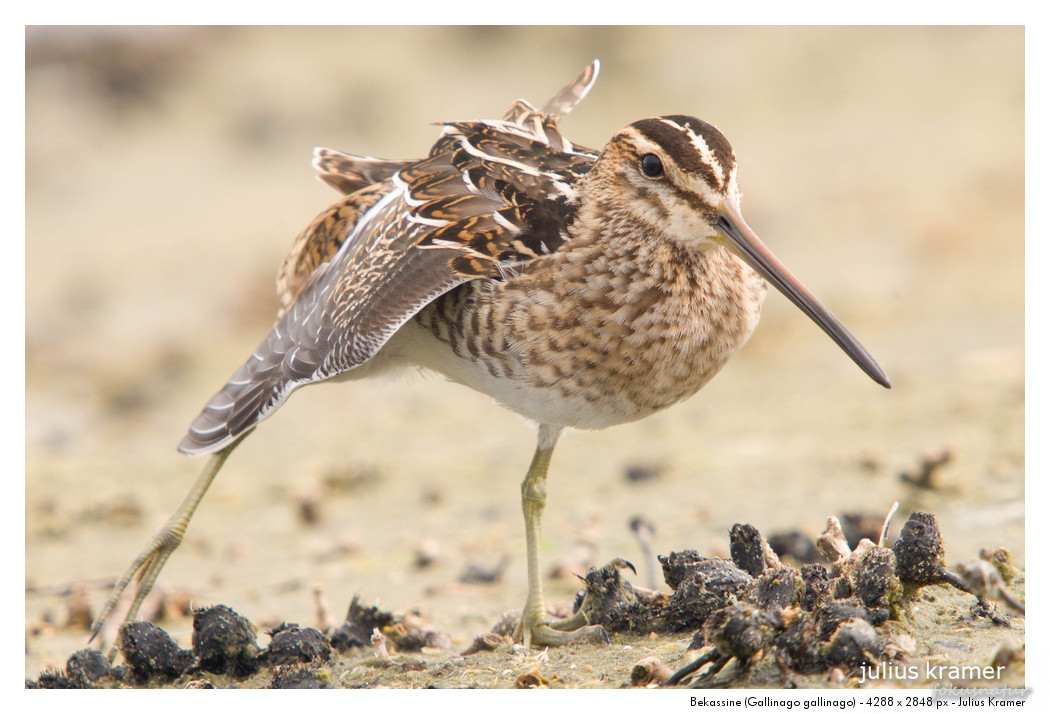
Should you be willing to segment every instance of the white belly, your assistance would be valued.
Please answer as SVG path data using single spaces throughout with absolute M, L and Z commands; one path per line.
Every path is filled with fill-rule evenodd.
M 552 390 L 550 386 L 536 387 L 522 373 L 494 375 L 483 362 L 463 359 L 456 355 L 448 344 L 439 340 L 429 331 L 411 320 L 397 332 L 372 361 L 353 371 L 352 377 L 370 377 L 395 369 L 422 368 L 491 397 L 507 409 L 538 423 L 586 429 L 599 429 L 644 418 L 656 410 L 639 411 L 638 407 L 623 400 L 605 400 L 597 402 L 581 397 L 573 397 L 570 390 Z

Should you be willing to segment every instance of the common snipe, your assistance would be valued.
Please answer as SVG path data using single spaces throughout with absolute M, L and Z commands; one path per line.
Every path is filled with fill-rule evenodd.
M 385 161 L 317 149 L 314 163 L 322 179 L 347 195 L 302 231 L 280 269 L 277 282 L 281 305 L 274 328 L 194 421 L 178 449 L 212 456 L 179 509 L 122 578 L 93 626 L 95 635 L 134 576 L 140 577 L 128 618 L 133 618 L 221 465 L 239 442 L 301 386 L 335 378 L 365 377 L 407 366 L 424 367 L 488 395 L 539 425 L 538 448 L 522 485 L 530 588 L 521 624 L 524 644 L 559 644 L 581 637 L 605 637 L 600 627 L 575 619 L 552 621 L 543 604 L 538 547 L 548 467 L 556 441 L 565 427 L 597 429 L 640 419 L 693 395 L 724 365 L 755 329 L 768 280 L 808 315 L 876 382 L 889 387 L 887 376 L 851 333 L 771 255 L 740 215 L 734 151 L 717 128 L 690 116 L 668 116 L 637 121 L 615 134 L 601 153 L 574 144 L 561 135 L 557 124 L 590 89 L 599 69 L 596 61 L 539 110 L 520 100 L 499 121 L 448 122 L 425 160 Z

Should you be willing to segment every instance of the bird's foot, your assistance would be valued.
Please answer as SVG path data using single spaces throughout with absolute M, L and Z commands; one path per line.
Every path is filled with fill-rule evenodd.
M 527 608 L 526 613 L 516 629 L 514 637 L 516 641 L 520 640 L 526 647 L 560 646 L 575 642 L 602 642 L 607 644 L 611 641 L 602 625 L 589 625 L 585 612 L 580 611 L 567 618 L 552 618 L 534 609 L 531 617 Z
M 182 529 L 171 525 L 157 533 L 116 584 L 106 602 L 92 625 L 90 641 L 99 635 L 121 599 L 124 592 L 132 580 L 136 581 L 134 596 L 123 622 L 132 621 L 137 615 L 139 609 L 155 583 L 164 564 L 182 540 Z M 109 657 L 111 662 L 116 650 L 111 650 Z

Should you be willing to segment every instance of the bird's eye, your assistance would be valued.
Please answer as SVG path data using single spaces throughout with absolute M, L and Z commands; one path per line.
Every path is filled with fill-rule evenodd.
M 663 175 L 664 169 L 660 158 L 654 154 L 646 154 L 641 159 L 641 169 L 644 175 L 651 178 L 657 178 Z

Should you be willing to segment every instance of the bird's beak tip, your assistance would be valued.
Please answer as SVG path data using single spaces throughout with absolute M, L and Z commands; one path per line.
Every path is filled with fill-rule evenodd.
M 789 299 L 826 332 L 854 361 L 875 382 L 888 389 L 892 387 L 888 377 L 872 356 L 838 319 L 782 264 L 754 233 L 740 214 L 739 209 L 732 197 L 727 195 L 719 207 L 715 226 L 717 234 L 714 240 L 729 249 Z

